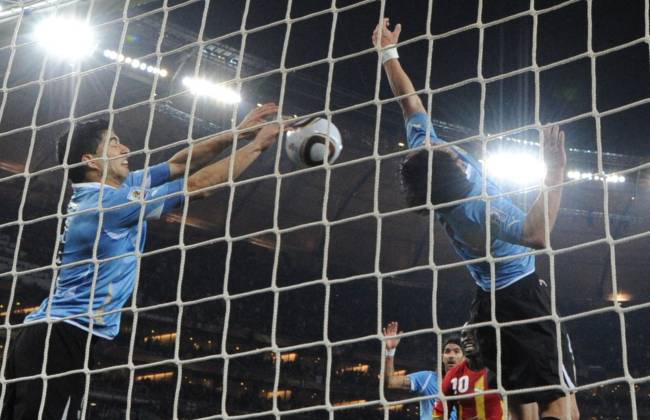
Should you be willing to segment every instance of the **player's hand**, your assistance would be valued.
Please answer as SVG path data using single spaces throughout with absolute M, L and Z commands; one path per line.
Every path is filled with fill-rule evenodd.
M 259 128 L 259 126 L 265 122 L 267 117 L 277 114 L 278 106 L 274 103 L 267 103 L 252 109 L 236 129 L 241 130 L 246 130 L 251 129 L 250 131 L 240 134 L 240 136 L 247 137 L 252 137 Z M 254 129 L 253 127 L 258 127 Z
M 257 133 L 255 137 L 254 142 L 263 151 L 267 149 L 273 145 L 278 139 L 280 130 L 280 125 L 276 123 L 270 123 L 261 128 Z
M 563 172 L 566 165 L 565 136 L 563 131 L 561 131 L 558 125 L 554 125 L 542 129 L 541 146 L 543 150 L 544 162 L 549 173 L 561 171 Z
M 395 349 L 399 345 L 400 339 L 395 336 L 404 332 L 402 331 L 398 332 L 399 328 L 398 322 L 392 321 L 383 329 L 383 333 L 385 337 L 393 337 L 385 340 L 385 345 L 387 350 Z
M 373 33 L 372 38 L 373 45 L 381 48 L 385 47 L 389 45 L 393 45 L 398 43 L 399 36 L 401 32 L 401 24 L 396 24 L 393 31 L 389 30 L 389 18 L 384 18 L 381 24 L 377 25 Z

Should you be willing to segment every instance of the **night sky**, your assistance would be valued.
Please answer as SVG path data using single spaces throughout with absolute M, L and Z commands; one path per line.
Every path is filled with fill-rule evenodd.
M 564 7 L 538 15 L 536 65 L 545 66 L 577 56 L 582 57 L 540 72 L 540 121 L 544 123 L 566 119 L 592 111 L 592 63 L 588 55 L 588 4 L 584 1 L 538 1 L 534 5 L 537 11 L 565 3 Z M 437 39 L 433 43 L 432 64 L 429 87 L 435 89 L 468 80 L 475 80 L 452 90 L 433 95 L 432 117 L 478 131 L 481 88 L 476 79 L 478 75 L 479 28 L 471 27 Z M 647 42 L 637 42 L 629 47 L 600 56 L 595 61 L 597 111 L 603 112 L 650 97 L 649 48 Z M 535 76 L 533 71 L 526 71 L 503 79 L 490 81 L 486 87 L 485 132 L 495 133 L 534 123 L 535 101 Z M 532 65 L 533 17 L 522 16 L 503 23 L 487 27 L 484 32 L 482 74 L 486 78 L 494 78 Z M 638 40 L 644 36 L 644 0 L 625 1 L 597 0 L 592 3 L 592 50 L 596 53 Z M 601 118 L 603 150 L 607 152 L 638 155 L 647 153 L 647 134 L 650 130 L 650 106 L 646 104 Z M 333 57 L 341 57 L 371 48 L 370 34 L 379 17 L 380 3 L 374 2 L 337 1 L 336 8 L 361 5 L 338 13 L 333 44 Z M 327 57 L 333 14 L 327 13 L 293 23 L 287 46 L 286 66 L 291 68 Z M 376 53 L 372 52 L 335 64 L 332 87 L 350 89 L 366 100 L 373 99 L 377 69 Z M 437 36 L 477 23 L 478 1 L 439 0 L 432 2 L 430 33 Z M 385 16 L 403 26 L 401 42 L 426 34 L 427 29 L 428 0 L 386 1 Z M 205 38 L 221 37 L 240 29 L 245 1 L 212 1 L 205 32 Z M 282 23 L 248 35 L 246 43 L 246 52 L 279 64 L 287 27 Z M 245 28 L 252 29 L 283 20 L 287 14 L 288 0 L 252 0 L 250 4 Z M 400 48 L 402 63 L 419 90 L 425 87 L 429 41 L 423 40 Z M 530 1 L 492 1 L 482 1 L 481 21 L 485 24 L 527 11 Z M 588 117 L 565 126 L 573 147 L 596 150 L 594 117 Z M 333 2 L 322 0 L 292 1 L 290 18 L 299 18 L 330 8 Z M 192 27 L 196 25 L 203 11 L 202 2 L 173 12 L 172 19 Z M 320 65 L 304 71 L 311 76 L 327 81 L 327 66 Z M 354 101 L 332 99 L 332 108 L 350 106 Z M 236 46 L 241 45 L 241 37 L 237 35 L 224 40 Z M 381 83 L 381 98 L 390 96 L 385 79 Z

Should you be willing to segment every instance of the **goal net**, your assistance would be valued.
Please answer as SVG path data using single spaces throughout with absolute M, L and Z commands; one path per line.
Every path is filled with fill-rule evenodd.
M 489 205 L 506 196 L 526 213 L 540 193 L 545 199 L 545 230 L 550 246 L 525 252 L 536 259 L 536 273 L 550 286 L 552 313 L 547 319 L 571 337 L 578 383 L 559 378 L 556 389 L 575 394 L 582 418 L 650 418 L 649 313 L 650 185 L 647 134 L 650 130 L 650 1 L 532 0 L 527 2 L 354 0 L 22 0 L 0 2 L 0 304 L 1 406 L 7 413 L 20 383 L 41 388 L 41 416 L 62 377 L 81 374 L 83 385 L 80 418 L 288 418 L 419 418 L 422 402 L 455 402 L 458 397 L 389 390 L 385 376 L 386 338 L 382 331 L 390 321 L 399 321 L 401 342 L 394 360 L 396 376 L 423 371 L 443 372 L 442 349 L 447 336 L 459 334 L 468 318 L 476 286 L 466 266 L 483 262 L 493 271 L 503 260 L 488 253 L 470 262 L 459 258 L 436 216 L 446 205 L 407 206 L 400 181 L 400 166 L 409 151 L 399 99 L 392 95 L 371 31 L 385 17 L 403 26 L 398 46 L 400 61 L 423 102 L 437 136 L 472 155 L 487 174 L 479 200 Z M 133 251 L 110 257 L 101 256 L 103 241 L 120 239 L 99 224 L 88 228 L 95 241 L 91 255 L 83 261 L 61 261 L 66 228 L 71 222 L 71 173 L 81 164 L 57 159 L 56 140 L 68 130 L 66 158 L 74 130 L 83 122 L 103 118 L 125 146 L 129 170 L 149 170 L 188 146 L 191 152 L 218 134 L 230 133 L 234 144 L 211 157 L 211 162 L 230 157 L 251 141 L 236 127 L 250 111 L 269 101 L 278 104 L 281 119 L 321 116 L 340 129 L 345 147 L 335 163 L 301 168 L 288 158 L 282 137 L 240 176 L 231 174 L 200 201 L 184 185 L 182 206 L 148 222 L 144 204 L 139 211 Z M 59 316 L 46 304 L 40 325 L 48 326 L 42 362 L 31 375 L 16 378 L 13 343 L 25 328 L 24 319 L 57 296 L 57 276 L 83 263 L 90 267 L 89 306 L 81 315 Z M 555 226 L 551 229 L 539 136 L 542 128 L 558 123 L 566 134 L 568 160 L 561 205 Z M 52 374 L 47 365 L 55 325 L 88 319 L 80 369 Z M 100 267 L 121 260 L 134 260 L 135 280 L 124 305 L 106 310 L 119 290 L 101 291 L 105 306 L 96 306 Z M 121 322 L 113 339 L 101 338 L 103 322 L 118 313 Z M 497 371 L 497 390 L 509 408 L 521 390 L 506 390 Z M 489 250 L 490 217 L 477 232 Z M 487 177 L 503 192 L 498 197 L 487 193 Z M 107 169 L 98 184 L 102 195 L 110 187 Z M 486 325 L 498 332 L 505 327 L 493 317 Z M 98 206 L 98 218 L 103 221 L 112 209 Z M 558 352 L 567 336 L 559 333 Z M 444 375 L 433 376 L 439 388 Z

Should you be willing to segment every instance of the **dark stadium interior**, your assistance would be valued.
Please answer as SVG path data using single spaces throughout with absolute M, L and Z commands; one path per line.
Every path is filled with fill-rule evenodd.
M 48 61 L 28 36 L 45 11 L 25 15 L 16 33 L 16 18 L 0 18 L 0 71 L 4 83 L 0 96 L 0 321 L 0 349 L 5 350 L 6 324 L 18 324 L 50 291 L 57 230 L 69 195 L 55 157 L 55 138 L 70 127 L 68 117 L 114 117 L 113 127 L 133 152 L 131 168 L 144 166 L 146 146 L 153 164 L 165 160 L 186 143 L 189 131 L 194 139 L 231 128 L 234 107 L 191 95 L 179 81 L 193 72 L 222 81 L 243 78 L 239 118 L 258 103 L 281 100 L 284 114 L 305 115 L 329 109 L 344 138 L 344 151 L 332 169 L 296 170 L 282 150 L 266 152 L 233 186 L 223 186 L 207 200 L 189 202 L 185 223 L 180 212 L 151 223 L 135 296 L 123 311 L 121 335 L 100 347 L 92 366 L 102 371 L 90 374 L 88 418 L 123 419 L 128 406 L 132 419 L 160 419 L 187 418 L 267 412 L 262 418 L 274 418 L 274 410 L 299 410 L 281 417 L 289 419 L 330 419 L 325 403 L 335 405 L 335 418 L 384 418 L 384 408 L 375 402 L 380 398 L 381 326 L 394 319 L 411 335 L 403 339 L 396 361 L 399 370 L 438 369 L 436 331 L 459 329 L 466 320 L 475 285 L 439 226 L 405 209 L 397 172 L 406 148 L 396 141 L 405 138 L 401 113 L 395 101 L 374 103 L 377 84 L 379 100 L 390 99 L 390 91 L 371 46 L 370 35 L 382 7 L 379 1 L 337 0 L 247 0 L 168 1 L 166 14 L 161 0 L 131 0 L 126 8 L 127 28 L 121 20 L 127 1 L 95 1 L 90 18 L 101 34 L 100 51 L 81 65 L 82 77 L 68 64 Z M 401 40 L 417 39 L 400 48 L 400 56 L 417 89 L 429 89 L 430 111 L 438 134 L 446 140 L 471 139 L 463 144 L 481 160 L 481 89 L 485 86 L 484 134 L 503 136 L 488 143 L 488 150 L 524 150 L 537 154 L 536 116 L 542 124 L 567 120 L 568 168 L 591 173 L 624 171 L 625 182 L 615 183 L 584 179 L 565 185 L 561 211 L 552 238 L 553 251 L 537 255 L 538 272 L 553 283 L 558 314 L 572 337 L 577 362 L 580 409 L 584 419 L 631 419 L 634 405 L 639 418 L 650 418 L 650 335 L 646 326 L 650 315 L 650 146 L 650 42 L 647 0 L 535 1 L 435 0 L 429 17 L 428 0 L 388 0 L 384 14 L 404 26 Z M 101 55 L 103 48 L 117 51 L 124 34 L 123 54 L 156 63 L 156 44 L 163 52 L 159 65 L 171 73 L 154 84 L 151 75 L 117 65 Z M 391 405 L 390 419 L 417 418 L 417 402 Z M 537 189 L 513 190 L 513 198 L 526 209 L 538 193 Z M 85 16 L 92 2 L 81 0 L 59 11 Z M 479 39 L 483 39 L 482 74 L 478 75 Z M 485 30 L 475 26 L 480 4 Z M 389 401 L 411 396 L 386 391 Z M 589 37 L 587 21 L 591 9 L 593 32 Z M 432 46 L 431 67 L 427 72 L 427 53 Z M 205 45 L 198 63 L 200 35 Z M 432 45 L 422 34 L 434 34 Z

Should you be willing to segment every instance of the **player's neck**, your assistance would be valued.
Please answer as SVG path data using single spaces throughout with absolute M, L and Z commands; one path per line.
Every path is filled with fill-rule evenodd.
M 100 174 L 96 172 L 88 172 L 86 178 L 86 182 L 95 182 L 113 187 L 118 188 L 122 185 L 123 181 L 117 179 L 109 174 L 106 174 L 105 178 Z
M 471 370 L 476 371 L 480 370 L 484 368 L 484 364 L 482 358 L 480 357 L 468 357 L 467 360 L 468 365 Z

